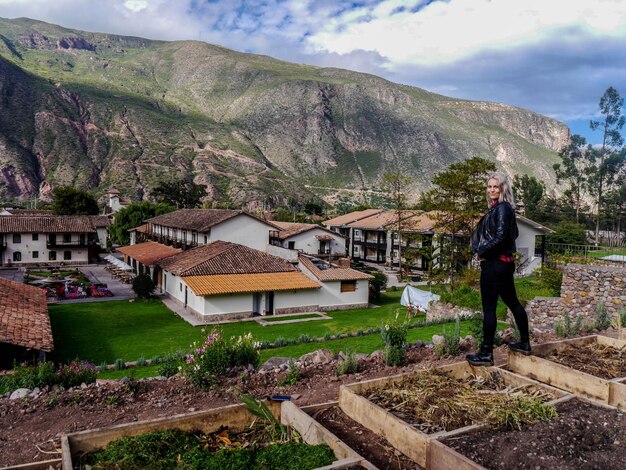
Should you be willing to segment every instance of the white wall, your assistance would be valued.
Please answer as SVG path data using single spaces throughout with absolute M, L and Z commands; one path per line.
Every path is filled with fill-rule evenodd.
M 524 222 L 518 219 L 517 222 L 518 223 L 519 235 L 516 241 L 517 252 L 518 251 L 522 252 L 521 248 L 522 249 L 528 250 L 524 253 L 531 259 L 534 257 L 535 249 L 536 236 L 543 233 L 535 229 Z
M 357 280 L 356 291 L 352 292 L 340 292 L 341 281 L 327 281 L 323 282 L 318 279 L 304 266 L 300 263 L 299 267 L 304 273 L 312 279 L 321 284 L 322 288 L 315 291 L 319 297 L 315 303 L 322 307 L 340 307 L 344 305 L 367 304 L 369 296 L 369 280 Z
M 207 296 L 203 298 L 203 314 L 235 313 L 252 312 L 253 304 L 253 294 L 234 294 L 230 295 L 211 296 Z
M 328 232 L 320 229 L 312 229 L 305 232 L 291 236 L 283 241 L 283 247 L 287 249 L 289 241 L 295 242 L 294 249 L 301 250 L 305 253 L 313 255 L 317 255 L 319 251 L 320 241 L 315 237 L 318 235 L 322 235 L 326 236 L 330 235 Z M 333 240 L 327 241 L 327 245 L 330 242 L 331 253 L 344 256 L 345 252 L 345 239 L 338 235 L 333 237 Z
M 38 240 L 33 241 L 33 233 L 22 233 L 20 243 L 13 243 L 13 234 L 4 234 L 4 238 L 7 243 L 6 249 L 2 254 L 2 265 L 10 264 L 15 265 L 31 263 L 49 264 L 71 263 L 88 263 L 88 247 L 72 248 L 60 246 L 53 249 L 47 249 L 48 234 L 38 233 Z M 21 252 L 21 262 L 13 261 L 14 252 Z M 79 234 L 71 234 L 71 239 L 73 243 L 79 243 Z M 56 261 L 49 260 L 49 253 L 56 250 Z M 64 251 L 71 251 L 71 260 L 64 260 Z M 63 234 L 56 234 L 58 243 L 61 243 L 63 239 Z M 33 252 L 38 252 L 38 256 L 36 259 Z M 85 234 L 85 242 L 89 238 Z
M 273 245 L 268 244 L 265 251 L 269 254 L 275 256 L 282 258 L 289 262 L 296 263 L 298 260 L 298 252 L 294 250 L 290 250 L 285 248 Z
M 264 252 L 269 241 L 269 231 L 274 229 L 265 223 L 246 215 L 239 215 L 214 226 L 211 230 L 210 238 L 209 242 L 220 240 L 241 244 Z

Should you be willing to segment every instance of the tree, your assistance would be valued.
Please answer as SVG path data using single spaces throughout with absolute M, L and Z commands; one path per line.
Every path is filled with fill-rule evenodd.
M 597 164 L 597 170 L 591 180 L 596 198 L 597 213 L 596 217 L 595 240 L 597 244 L 599 240 L 600 223 L 604 201 L 603 196 L 607 185 L 611 185 L 615 176 L 624 162 L 619 153 L 607 159 L 612 152 L 624 144 L 624 140 L 620 132 L 626 121 L 621 112 L 624 100 L 615 88 L 609 87 L 600 99 L 599 106 L 602 119 L 590 122 L 590 127 L 593 131 L 600 129 L 603 134 L 602 145 L 594 154 Z
M 206 195 L 206 186 L 193 183 L 194 181 L 183 179 L 166 181 L 160 183 L 150 194 L 157 202 L 173 206 L 178 209 L 185 208 L 193 208 L 198 206 L 202 197 Z
M 513 186 L 515 193 L 516 200 L 523 205 L 524 213 L 527 217 L 532 218 L 536 210 L 537 210 L 545 192 L 545 185 L 533 176 L 525 175 L 519 177 L 515 177 Z
M 98 205 L 96 200 L 91 194 L 74 188 L 69 186 L 61 186 L 53 189 L 52 194 L 53 201 L 52 206 L 53 213 L 56 215 L 97 215 L 99 211 Z
M 316 215 L 321 216 L 323 213 L 323 206 L 319 203 L 311 200 L 311 201 L 306 202 L 304 206 L 304 212 L 309 215 Z
M 396 214 L 396 225 L 398 241 L 398 261 L 400 273 L 402 277 L 402 238 L 402 212 L 406 206 L 406 188 L 411 181 L 411 179 L 399 172 L 391 172 L 393 173 L 388 173 L 383 176 L 383 189 L 388 192 L 388 197 Z M 393 240 L 391 240 L 392 246 L 391 266 L 393 266 Z
M 580 213 L 581 208 L 584 204 L 584 196 L 587 191 L 591 176 L 595 171 L 594 159 L 592 155 L 592 151 L 591 146 L 587 146 L 585 138 L 579 135 L 575 134 L 571 136 L 569 144 L 559 151 L 559 155 L 562 163 L 553 165 L 555 171 L 558 183 L 564 180 L 569 182 L 569 186 L 566 191 L 569 199 L 574 203 L 576 216 L 576 223 L 579 223 Z
M 150 298 L 155 288 L 155 286 L 151 278 L 148 274 L 142 273 L 137 276 L 133 279 L 132 288 L 135 293 L 137 298 L 142 299 L 146 299 Z
M 547 241 L 551 243 L 582 245 L 586 244 L 586 234 L 585 227 L 579 224 L 567 221 L 563 221 L 556 226 L 555 233 L 547 236 Z
M 122 209 L 115 214 L 114 222 L 110 225 L 109 229 L 110 237 L 112 242 L 121 245 L 128 245 L 129 241 L 129 235 L 128 230 L 132 228 L 137 227 L 143 224 L 145 220 L 163 214 L 173 211 L 174 207 L 164 204 L 156 204 L 146 201 L 138 203 L 134 203 Z
M 478 156 L 465 161 L 453 164 L 446 170 L 436 175 L 433 179 L 434 189 L 424 194 L 422 198 L 421 206 L 431 210 L 438 211 L 434 228 L 445 235 L 439 237 L 440 245 L 440 259 L 444 264 L 443 268 L 449 276 L 451 285 L 454 289 L 454 276 L 459 265 L 464 264 L 469 253 L 469 242 L 464 251 L 459 249 L 458 236 L 469 238 L 486 207 L 486 180 L 490 173 L 496 170 L 495 164 Z

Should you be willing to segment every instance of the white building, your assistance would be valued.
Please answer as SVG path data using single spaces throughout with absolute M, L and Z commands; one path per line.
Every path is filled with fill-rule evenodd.
M 49 215 L 41 216 L 12 215 L 8 216 L 0 216 L 0 265 L 4 266 L 38 264 L 48 265 L 73 264 L 84 264 L 97 260 L 98 246 L 97 228 L 98 222 L 97 216 L 55 216 Z
M 201 209 L 182 209 L 146 220 L 146 228 L 141 230 L 144 239 L 156 241 L 160 243 L 186 248 L 204 245 L 220 240 L 225 240 L 244 245 L 264 252 L 269 242 L 269 231 L 281 230 L 276 225 L 251 215 L 246 212 L 235 210 Z
M 337 258 L 345 256 L 346 248 L 346 241 L 345 237 L 324 227 L 313 224 L 282 222 L 274 221 L 272 223 L 280 228 L 280 230 L 270 231 L 270 244 L 291 250 L 295 250 L 301 253 L 323 258 Z
M 119 191 L 115 189 L 111 189 L 107 194 L 108 198 L 108 204 L 104 211 L 108 214 L 114 214 L 120 210 L 126 207 L 132 203 L 131 199 L 125 198 L 121 198 Z

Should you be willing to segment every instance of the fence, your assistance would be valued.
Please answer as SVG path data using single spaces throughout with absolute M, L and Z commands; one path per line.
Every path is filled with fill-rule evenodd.
M 575 257 L 602 259 L 612 259 L 607 257 L 617 256 L 616 261 L 626 261 L 626 246 L 616 247 L 589 245 L 582 245 L 555 243 L 546 243 L 545 246 L 546 255 L 548 258 L 552 254 Z

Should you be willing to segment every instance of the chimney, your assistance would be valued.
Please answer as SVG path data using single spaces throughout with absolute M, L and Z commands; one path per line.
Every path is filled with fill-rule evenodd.
M 339 258 L 336 263 L 339 268 L 350 268 L 350 258 Z

